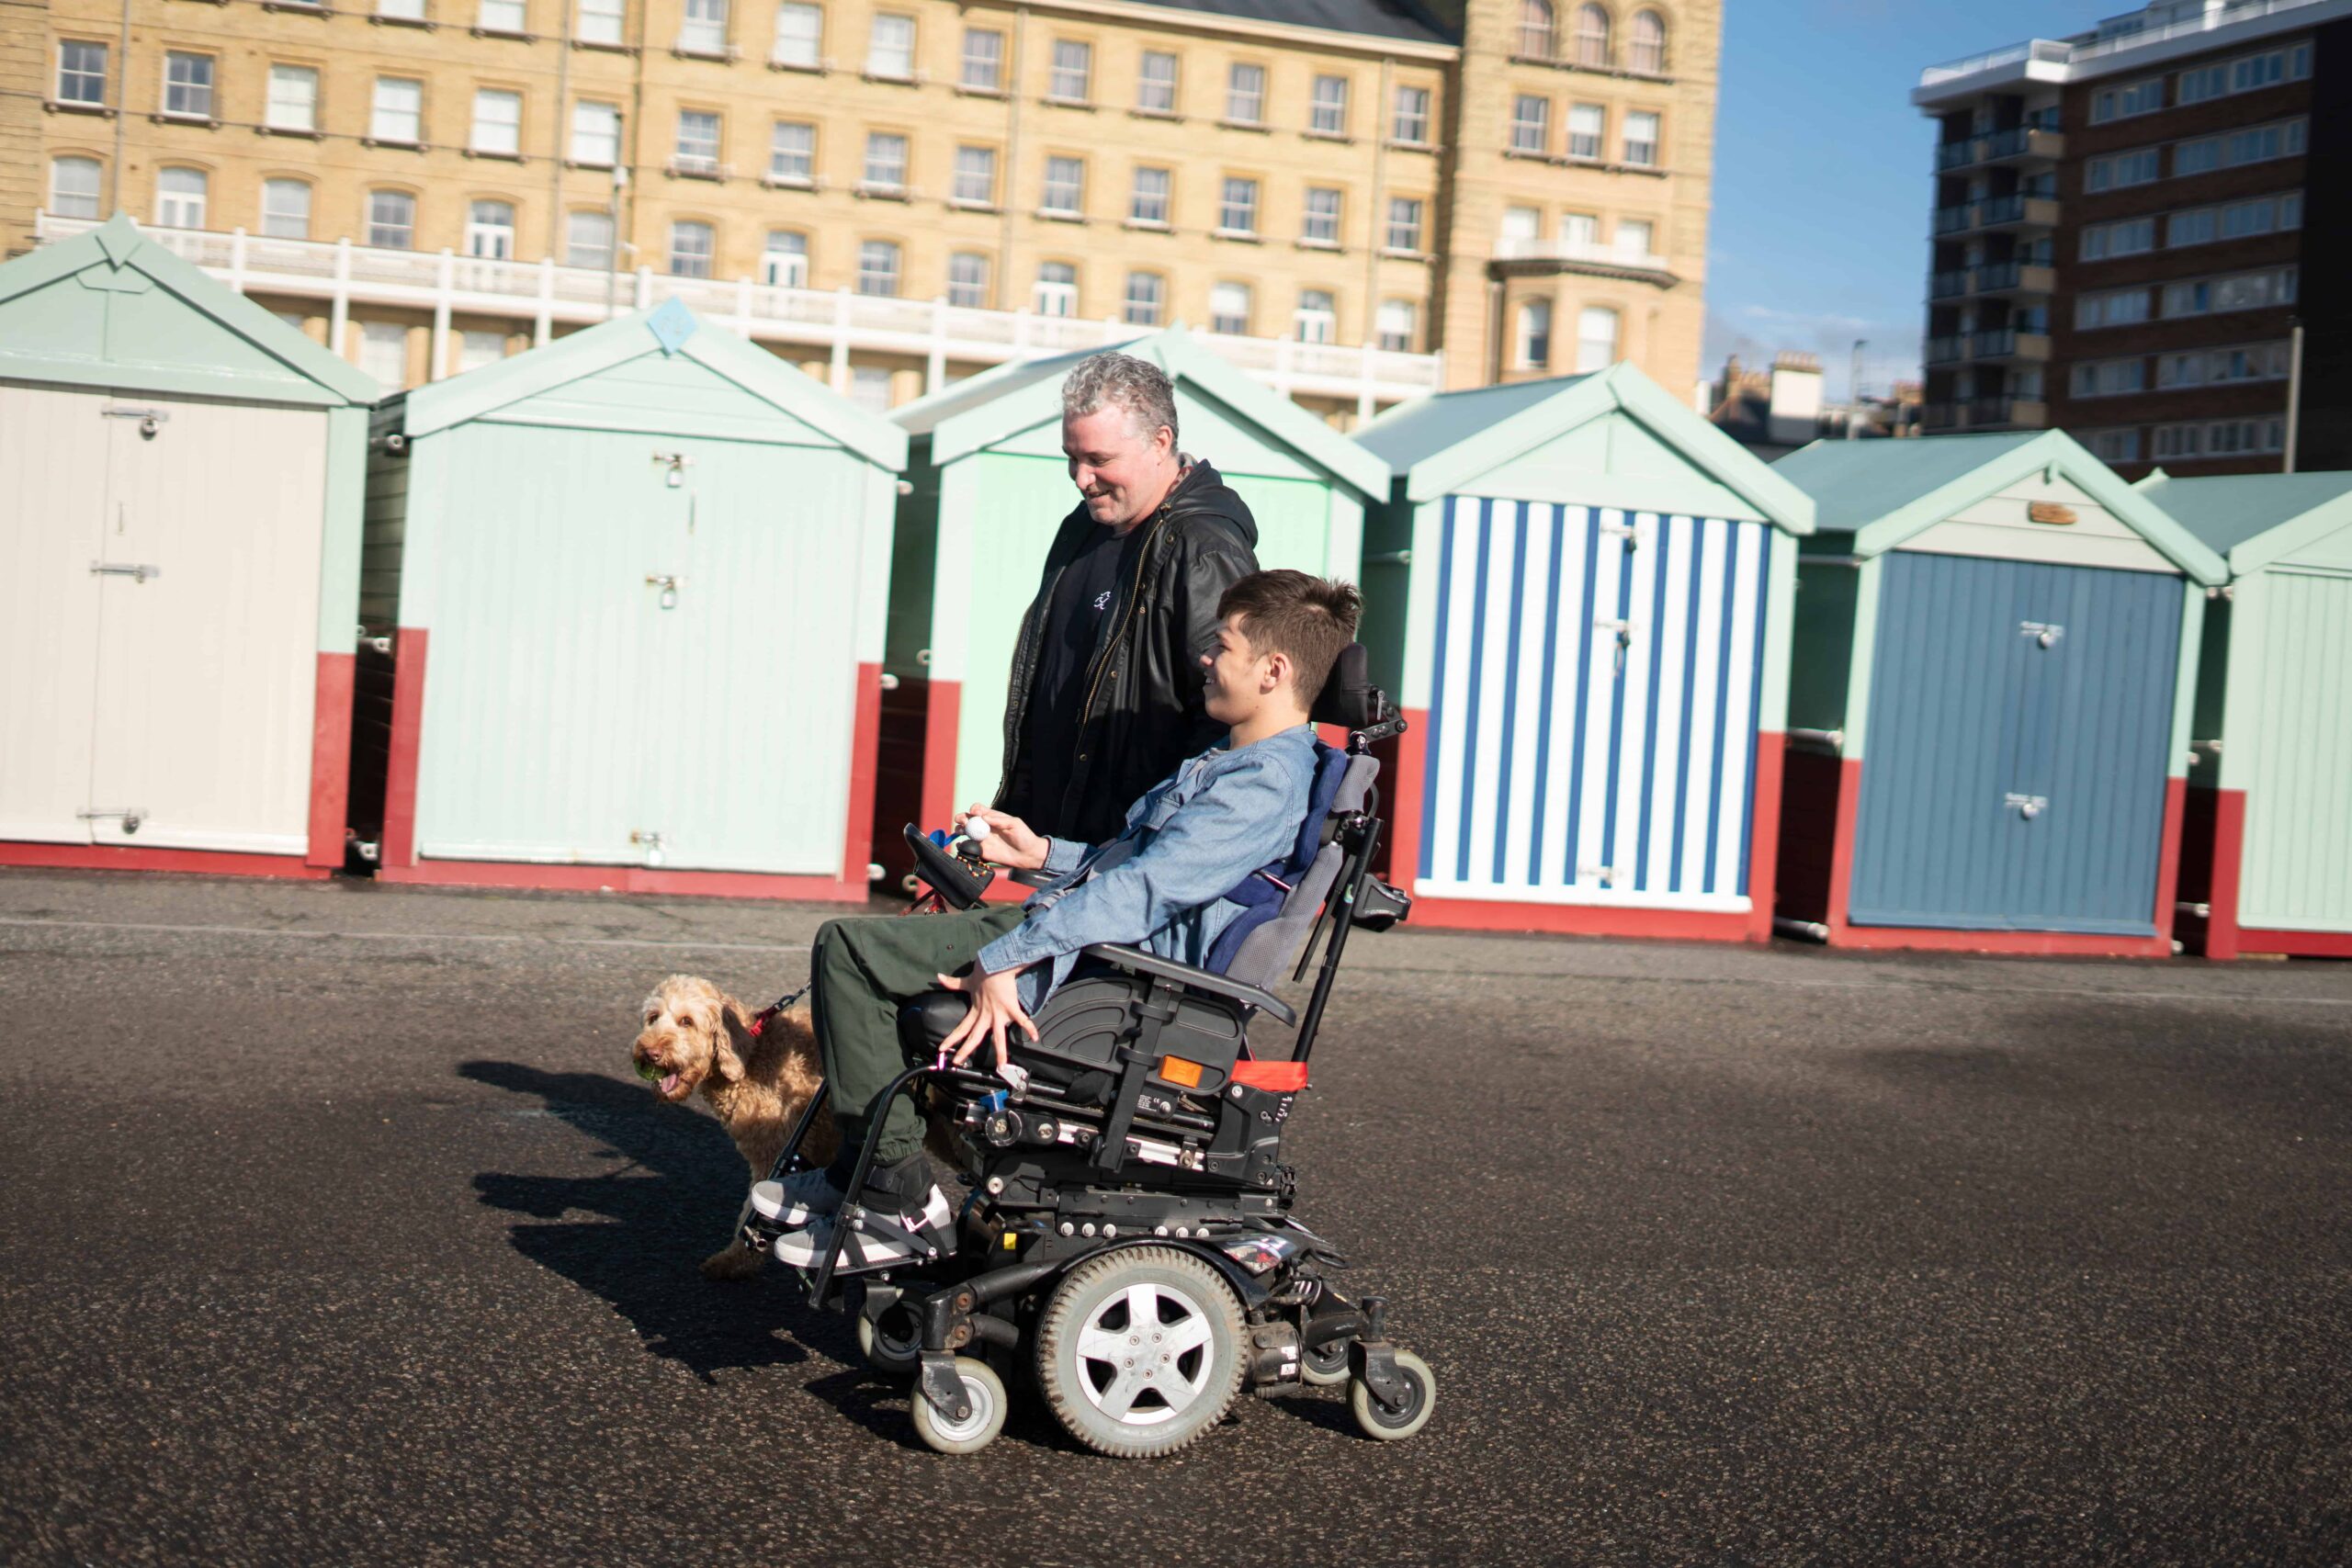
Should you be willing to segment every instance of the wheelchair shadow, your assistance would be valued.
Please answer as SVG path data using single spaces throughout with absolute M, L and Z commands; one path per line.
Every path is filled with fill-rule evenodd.
M 599 1142 L 595 1156 L 612 1168 L 591 1177 L 554 1177 L 487 1170 L 472 1180 L 481 1204 L 518 1216 L 508 1235 L 516 1252 L 604 1300 L 634 1327 L 650 1354 L 681 1363 L 707 1383 L 721 1372 L 804 1362 L 811 1348 L 854 1363 L 858 1354 L 847 1323 L 833 1314 L 809 1314 L 782 1281 L 765 1275 L 751 1281 L 711 1282 L 700 1276 L 699 1262 L 721 1245 L 749 1182 L 741 1156 L 713 1122 L 687 1109 L 656 1103 L 639 1085 L 592 1073 L 560 1073 L 511 1062 L 479 1060 L 460 1065 L 459 1076 L 537 1102 L 520 1115 L 550 1115 Z

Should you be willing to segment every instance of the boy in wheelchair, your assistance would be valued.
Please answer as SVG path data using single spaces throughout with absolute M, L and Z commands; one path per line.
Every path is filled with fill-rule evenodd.
M 1248 908 L 1287 889 L 1264 869 L 1291 858 L 1317 784 L 1319 753 L 1309 715 L 1355 628 L 1362 603 L 1353 586 L 1290 570 L 1260 572 L 1233 584 L 1219 602 L 1219 649 L 1203 659 L 1207 712 L 1229 728 L 1227 743 L 1192 759 L 1132 806 L 1120 836 L 1095 847 L 1040 837 L 1017 818 L 978 807 L 990 860 L 1049 878 L 1023 906 L 994 905 L 919 919 L 867 918 L 831 921 L 820 931 L 811 959 L 812 1016 L 842 1144 L 835 1164 L 755 1186 L 752 1208 L 782 1233 L 773 1246 L 778 1259 L 807 1269 L 832 1249 L 832 1231 L 865 1141 L 875 1144 L 858 1205 L 866 1218 L 840 1246 L 839 1272 L 882 1270 L 952 1247 L 952 1208 L 931 1179 L 921 1115 L 904 1095 L 892 1096 L 875 1128 L 868 1114 L 876 1098 L 933 1049 L 960 1066 L 986 1049 L 976 1069 L 1007 1072 L 1013 1041 L 1040 1037 L 1035 1016 L 1069 982 L 1084 949 L 1112 943 L 1194 968 L 1209 967 Z

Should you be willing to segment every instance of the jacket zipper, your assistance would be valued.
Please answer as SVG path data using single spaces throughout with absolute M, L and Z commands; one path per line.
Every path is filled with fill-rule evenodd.
M 1136 576 L 1125 611 L 1117 629 L 1097 656 L 1097 670 L 1080 708 L 1079 722 L 1081 745 L 1083 741 L 1083 727 L 1104 677 L 1103 669 L 1122 642 L 1140 604 L 1142 584 L 1147 568 L 1150 561 L 1149 551 L 1168 520 L 1165 507 L 1138 548 Z M 1073 748 L 1072 773 L 1076 772 L 1075 764 L 1084 756 Z

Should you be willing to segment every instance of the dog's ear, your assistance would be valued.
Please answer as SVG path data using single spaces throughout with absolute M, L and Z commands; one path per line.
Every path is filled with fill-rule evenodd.
M 724 1082 L 740 1082 L 745 1074 L 745 1060 L 752 1047 L 752 1038 L 737 1007 L 723 1004 L 719 1010 L 722 1030 L 714 1043 L 714 1069 Z

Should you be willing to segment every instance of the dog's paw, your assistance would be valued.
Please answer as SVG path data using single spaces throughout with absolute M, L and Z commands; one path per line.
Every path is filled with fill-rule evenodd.
M 763 1262 L 763 1255 L 737 1243 L 709 1256 L 700 1266 L 703 1276 L 712 1281 L 743 1280 L 757 1277 Z

